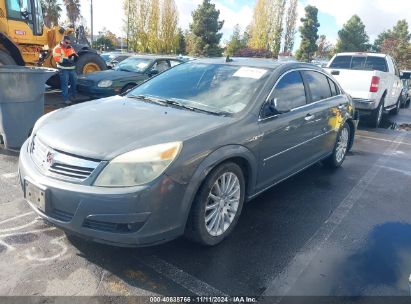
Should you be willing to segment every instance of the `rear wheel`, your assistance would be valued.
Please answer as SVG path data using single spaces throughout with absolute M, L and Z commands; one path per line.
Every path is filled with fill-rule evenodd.
M 328 166 L 328 167 L 337 168 L 341 166 L 344 161 L 349 148 L 351 129 L 348 123 L 345 123 L 339 132 L 337 136 L 337 139 L 332 155 L 325 159 L 324 164 Z
M 2 50 L 0 50 L 0 66 L 3 65 L 16 65 L 16 63 L 12 57 L 6 52 Z
M 230 234 L 236 225 L 240 216 L 244 202 L 245 192 L 245 182 L 243 173 L 240 167 L 234 163 L 229 162 L 223 164 L 212 171 L 206 179 L 197 194 L 192 206 L 186 229 L 185 235 L 190 239 L 198 243 L 209 246 L 215 245 L 219 243 Z
M 377 108 L 375 109 L 371 115 L 370 126 L 370 127 L 377 128 L 378 128 L 381 122 L 383 114 L 384 108 L 384 106 L 385 96 L 384 96 L 381 101 Z

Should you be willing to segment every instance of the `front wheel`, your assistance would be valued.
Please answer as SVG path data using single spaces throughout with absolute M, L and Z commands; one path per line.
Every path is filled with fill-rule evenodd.
M 206 179 L 197 194 L 192 207 L 188 221 L 185 234 L 187 238 L 203 245 L 212 246 L 218 244 L 230 234 L 236 225 L 240 216 L 244 202 L 245 192 L 245 182 L 243 173 L 240 167 L 234 163 L 229 162 L 221 165 L 212 171 Z
M 332 155 L 329 156 L 324 162 L 324 164 L 328 166 L 328 167 L 337 168 L 341 166 L 345 159 L 348 150 L 350 139 L 351 130 L 349 124 L 345 123 L 339 132 L 337 136 L 337 138 L 335 146 Z

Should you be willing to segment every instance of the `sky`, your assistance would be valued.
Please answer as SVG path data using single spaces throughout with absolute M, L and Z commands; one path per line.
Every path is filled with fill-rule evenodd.
M 304 7 L 309 4 L 316 6 L 319 10 L 319 21 L 321 25 L 319 29 L 319 35 L 323 34 L 327 36 L 328 40 L 335 44 L 338 36 L 338 31 L 343 25 L 352 15 L 356 14 L 360 16 L 366 26 L 366 30 L 372 42 L 382 30 L 391 29 L 399 19 L 406 19 L 411 26 L 411 0 L 299 0 L 298 12 L 300 18 L 304 13 Z M 220 11 L 220 19 L 225 21 L 222 31 L 223 35 L 222 44 L 229 39 L 235 25 L 238 23 L 243 31 L 251 21 L 256 0 L 212 0 Z M 105 27 L 119 36 L 125 36 L 123 29 L 124 19 L 124 15 L 122 7 L 123 0 L 93 0 L 94 8 L 94 33 L 96 34 Z M 179 13 L 179 25 L 184 29 L 188 29 L 191 18 L 191 13 L 203 0 L 175 0 Z M 83 15 L 89 22 L 90 8 L 90 0 L 81 0 L 82 10 Z M 299 42 L 299 38 L 297 33 L 296 45 L 298 46 Z

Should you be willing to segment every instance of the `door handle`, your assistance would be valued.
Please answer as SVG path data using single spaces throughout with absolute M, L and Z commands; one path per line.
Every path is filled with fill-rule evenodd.
M 316 117 L 314 115 L 308 114 L 307 115 L 304 119 L 307 121 L 310 121 L 314 119 Z

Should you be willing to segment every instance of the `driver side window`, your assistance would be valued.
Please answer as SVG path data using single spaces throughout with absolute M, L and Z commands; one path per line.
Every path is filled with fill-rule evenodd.
M 303 80 L 299 71 L 295 71 L 285 74 L 277 84 L 268 102 L 264 105 L 262 116 L 266 118 L 279 113 L 276 110 L 282 111 L 280 110 L 286 109 L 291 110 L 307 104 L 305 89 Z M 275 103 L 276 108 L 272 108 Z

